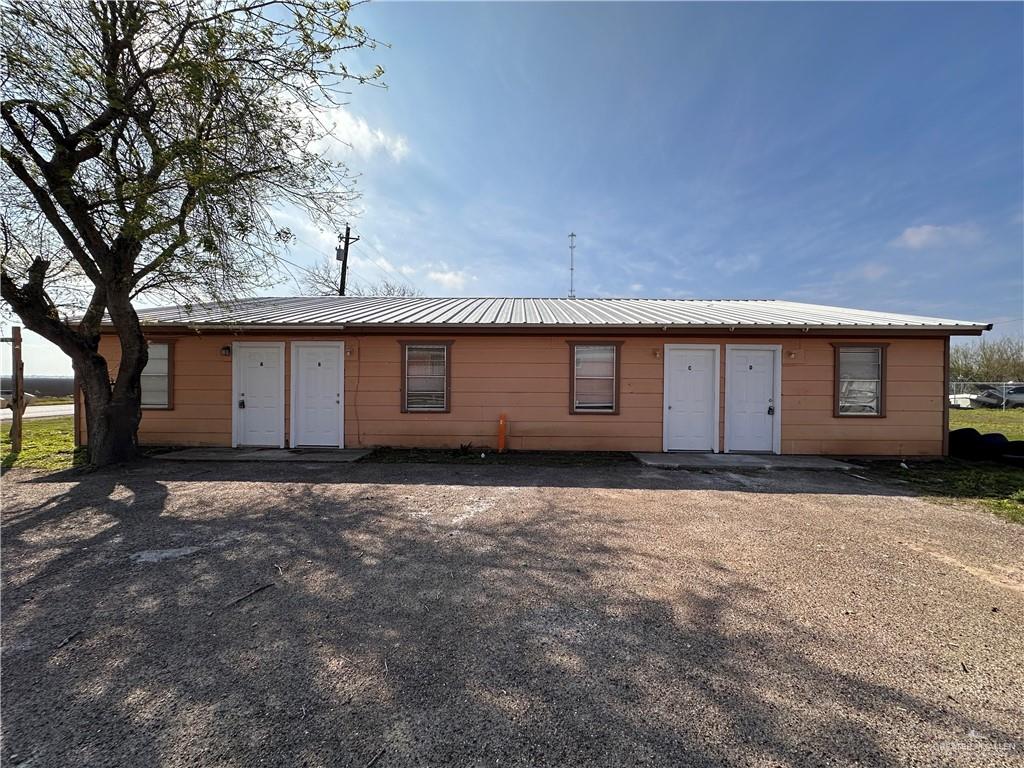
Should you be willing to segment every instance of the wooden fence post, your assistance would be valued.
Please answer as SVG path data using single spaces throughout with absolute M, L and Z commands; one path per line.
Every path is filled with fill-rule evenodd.
M 12 424 L 10 434 L 12 455 L 20 453 L 22 446 L 22 431 L 23 415 L 26 404 L 24 393 L 24 367 L 22 357 L 22 342 L 20 326 L 12 326 L 12 399 L 11 403 L 12 411 Z

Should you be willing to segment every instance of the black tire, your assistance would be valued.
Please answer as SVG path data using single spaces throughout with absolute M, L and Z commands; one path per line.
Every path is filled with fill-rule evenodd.
M 1024 440 L 1009 441 L 1004 447 L 1001 461 L 1011 466 L 1020 468 L 1024 468 Z
M 992 460 L 1000 458 L 1009 441 L 1002 433 L 987 433 L 980 436 L 978 446 L 978 458 L 983 459 Z
M 949 434 L 949 451 L 951 456 L 966 459 L 974 459 L 977 453 L 981 438 L 981 434 L 975 428 L 961 428 L 963 429 L 952 430 Z

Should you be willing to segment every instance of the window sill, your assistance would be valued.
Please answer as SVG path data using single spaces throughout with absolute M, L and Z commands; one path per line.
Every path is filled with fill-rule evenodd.
M 168 411 L 173 410 L 173 406 L 169 405 L 165 406 L 147 405 L 141 405 L 140 408 L 142 410 L 157 410 Z

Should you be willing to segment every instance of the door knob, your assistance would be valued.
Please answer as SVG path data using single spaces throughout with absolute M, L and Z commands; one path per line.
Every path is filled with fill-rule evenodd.
M 773 405 L 769 405 L 768 407 L 767 414 L 770 416 L 774 415 L 775 410 Z
M 238 402 L 238 407 L 243 410 L 246 406 L 245 405 L 245 400 L 241 398 Z

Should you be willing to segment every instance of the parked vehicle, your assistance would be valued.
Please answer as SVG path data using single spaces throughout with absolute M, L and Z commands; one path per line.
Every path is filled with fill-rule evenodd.
M 1011 381 L 1003 382 L 964 382 L 951 382 L 948 397 L 949 404 L 951 408 L 969 409 L 974 408 L 1024 408 L 1024 383 Z
M 1015 386 L 1006 391 L 1005 399 L 1005 407 L 1012 408 L 1024 407 L 1024 386 Z
M 975 396 L 973 401 L 976 407 L 980 406 L 996 408 L 1002 408 L 1004 399 L 1003 396 L 996 388 L 989 387 L 979 389 L 979 391 Z

